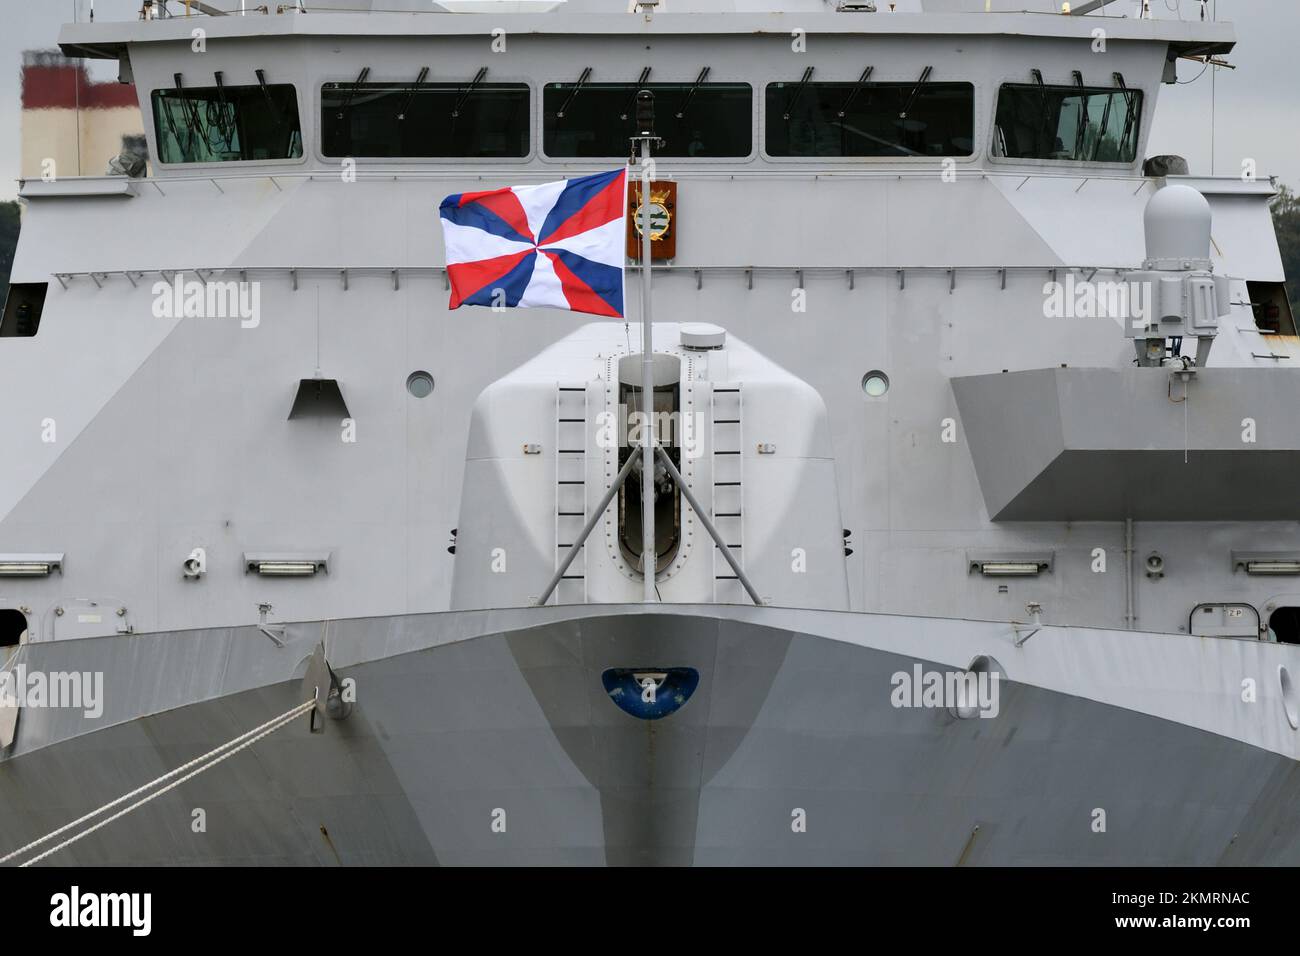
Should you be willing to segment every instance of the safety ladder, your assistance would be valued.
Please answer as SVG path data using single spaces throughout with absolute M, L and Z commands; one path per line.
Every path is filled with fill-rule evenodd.
M 740 384 L 715 383 L 712 390 L 710 409 L 711 451 L 713 486 L 712 518 L 719 533 L 743 568 L 743 518 L 742 513 L 743 447 L 742 414 L 743 404 Z M 738 603 L 744 600 L 744 592 L 736 575 L 715 545 L 713 550 L 714 600 L 723 603 Z
M 568 385 L 558 384 L 556 397 L 555 460 L 556 464 L 555 565 L 556 570 L 577 541 L 587 517 L 586 472 L 587 423 L 587 385 Z M 552 604 L 586 603 L 585 546 L 574 560 L 557 586 Z

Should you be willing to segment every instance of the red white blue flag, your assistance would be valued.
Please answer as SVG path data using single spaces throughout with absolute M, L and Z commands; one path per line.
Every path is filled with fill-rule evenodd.
M 524 308 L 550 308 L 623 318 L 625 245 L 626 169 L 557 182 L 451 195 L 440 206 L 451 295 L 449 308 L 471 305 Z

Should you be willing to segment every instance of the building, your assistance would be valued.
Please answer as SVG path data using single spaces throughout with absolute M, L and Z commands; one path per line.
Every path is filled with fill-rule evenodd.
M 26 51 L 22 58 L 21 175 L 24 179 L 64 175 L 99 175 L 107 172 L 109 161 L 125 150 L 145 154 L 143 126 L 134 85 L 113 81 L 99 82 L 92 79 L 81 61 L 69 58 L 57 51 Z

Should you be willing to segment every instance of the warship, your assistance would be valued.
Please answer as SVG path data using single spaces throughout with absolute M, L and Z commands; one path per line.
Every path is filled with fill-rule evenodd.
M 150 158 L 147 172 L 24 180 L 25 217 L 0 328 L 0 858 L 7 865 L 1187 865 L 1300 863 L 1300 506 L 1300 349 L 1268 206 L 1276 187 L 1264 174 L 1193 175 L 1184 160 L 1147 149 L 1161 88 L 1224 61 L 1236 43 L 1232 24 L 1116 0 L 1040 5 L 972 0 L 656 0 L 316 0 L 260 5 L 144 1 L 139 21 L 67 23 L 58 40 L 65 55 L 112 61 L 137 91 Z M 627 163 L 643 90 L 656 101 L 654 161 L 630 167 L 626 320 L 490 307 L 451 309 L 438 203 L 457 193 L 574 179 Z

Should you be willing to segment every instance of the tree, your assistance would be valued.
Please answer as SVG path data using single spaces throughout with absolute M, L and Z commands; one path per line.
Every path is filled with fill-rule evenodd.
M 1282 185 L 1271 205 L 1272 214 L 1287 281 L 1287 291 L 1293 307 L 1300 309 L 1300 195 Z
M 5 300 L 20 227 L 20 213 L 19 204 L 15 201 L 0 202 L 0 305 Z

